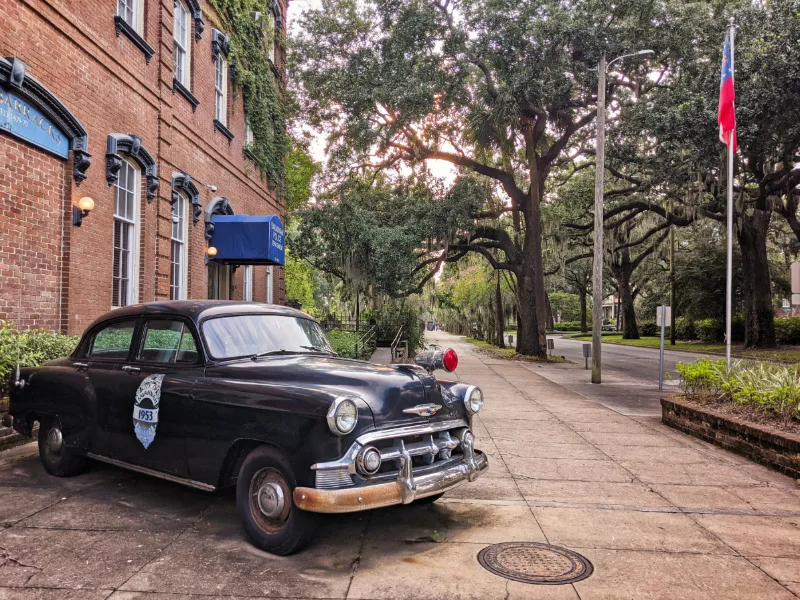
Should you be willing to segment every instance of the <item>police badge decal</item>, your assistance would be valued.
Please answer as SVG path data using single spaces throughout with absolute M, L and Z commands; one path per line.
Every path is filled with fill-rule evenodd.
M 133 411 L 133 421 L 135 434 L 146 450 L 155 438 L 157 425 L 161 390 L 164 374 L 147 376 L 141 383 L 137 391 Z

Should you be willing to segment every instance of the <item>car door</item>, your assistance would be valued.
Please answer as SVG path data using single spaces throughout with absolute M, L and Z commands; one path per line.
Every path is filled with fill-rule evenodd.
M 188 477 L 185 439 L 192 415 L 191 391 L 197 378 L 203 376 L 204 366 L 198 348 L 196 335 L 190 322 L 179 318 L 152 317 L 142 319 L 138 344 L 129 361 L 120 367 L 115 412 L 122 420 L 121 427 L 115 433 L 113 444 L 115 457 L 126 462 L 181 477 Z
M 90 413 L 89 420 L 96 424 L 89 445 L 90 450 L 95 453 L 113 457 L 113 450 L 114 429 L 121 426 L 120 416 L 115 413 L 117 401 L 120 367 L 128 361 L 133 348 L 139 317 L 128 318 L 106 322 L 97 326 L 81 356 L 71 363 L 78 372 L 84 373 L 90 384 L 84 387 L 86 397 L 86 410 Z

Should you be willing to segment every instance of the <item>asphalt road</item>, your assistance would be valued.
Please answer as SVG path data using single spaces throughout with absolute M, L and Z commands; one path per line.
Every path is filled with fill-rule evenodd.
M 643 348 L 604 343 L 602 346 L 601 363 L 604 370 L 612 371 L 616 374 L 645 382 L 654 382 L 657 386 L 659 365 L 659 349 Z M 586 342 L 559 337 L 554 339 L 555 354 L 565 356 L 569 361 L 585 364 L 583 356 L 582 347 Z M 665 340 L 665 371 L 670 372 L 672 377 L 677 378 L 676 364 L 681 361 L 688 362 L 707 355 L 702 354 L 667 350 L 670 341 Z M 592 367 L 590 358 L 588 366 Z

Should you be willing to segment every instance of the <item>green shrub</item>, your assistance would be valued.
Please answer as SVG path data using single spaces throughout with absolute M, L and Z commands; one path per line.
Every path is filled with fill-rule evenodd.
M 571 332 L 576 332 L 581 331 L 580 321 L 563 321 L 561 322 L 554 323 L 554 331 Z M 591 321 L 587 321 L 587 327 L 591 330 Z
M 775 319 L 774 324 L 775 322 L 776 339 L 779 344 L 786 345 L 800 345 L 800 317 L 789 317 L 787 318 Z
M 640 335 L 647 337 L 660 336 L 660 327 L 657 326 L 655 322 L 651 321 L 647 321 L 639 324 L 639 327 L 638 327 Z
M 726 399 L 737 404 L 759 408 L 768 414 L 776 415 L 787 421 L 800 418 L 800 367 L 772 365 L 768 363 L 752 364 L 736 361 L 727 369 L 725 360 L 698 359 L 695 363 L 678 363 L 677 369 L 681 377 L 681 386 L 687 397 L 700 400 L 709 398 Z
M 675 320 L 676 334 L 677 339 L 689 341 L 698 339 L 694 321 L 687 317 L 681 317 Z
M 79 340 L 79 336 L 70 336 L 42 330 L 18 331 L 12 322 L 0 321 L 0 398 L 6 397 L 8 393 L 8 386 L 16 370 L 17 365 L 30 367 L 39 365 L 48 361 L 67 356 L 73 351 Z
M 696 328 L 698 339 L 705 343 L 712 343 L 722 341 L 724 334 L 724 324 L 716 319 L 707 318 L 696 322 Z
M 327 333 L 328 338 L 334 351 L 342 357 L 347 358 L 356 358 L 355 353 L 355 346 L 359 339 L 360 334 L 334 329 Z

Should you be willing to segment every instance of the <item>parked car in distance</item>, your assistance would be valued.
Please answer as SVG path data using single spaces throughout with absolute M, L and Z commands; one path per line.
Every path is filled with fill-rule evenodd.
M 19 368 L 12 389 L 8 419 L 17 431 L 30 436 L 37 421 L 40 459 L 48 473 L 61 477 L 79 474 L 90 458 L 209 491 L 235 484 L 237 509 L 246 532 L 257 547 L 278 554 L 291 554 L 313 540 L 316 513 L 344 513 L 413 502 L 433 502 L 449 489 L 479 476 L 488 466 L 486 455 L 475 449 L 471 421 L 484 402 L 477 386 L 435 379 L 432 373 L 436 368 L 456 369 L 457 357 L 453 350 L 421 352 L 415 365 L 380 365 L 337 357 L 316 320 L 290 307 L 221 301 L 172 301 L 137 305 L 114 310 L 90 324 L 72 355 L 35 368 Z

